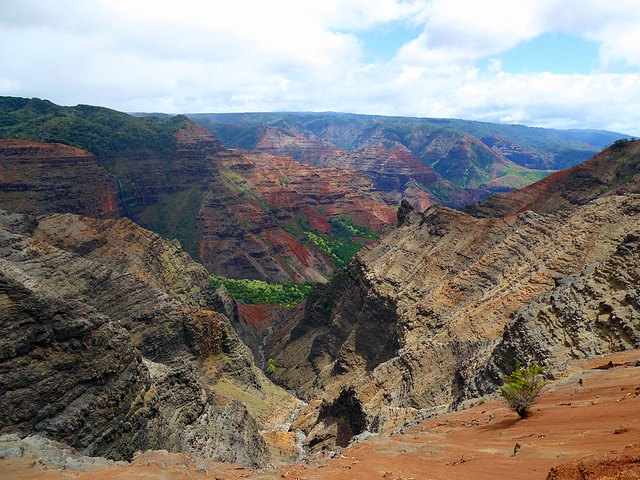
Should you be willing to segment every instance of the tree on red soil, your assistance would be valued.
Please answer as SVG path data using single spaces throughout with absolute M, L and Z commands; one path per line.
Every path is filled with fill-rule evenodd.
M 542 374 L 546 367 L 541 367 L 534 364 L 528 367 L 521 367 L 520 362 L 516 359 L 516 369 L 513 373 L 503 378 L 506 384 L 499 389 L 499 395 L 504 398 L 510 407 L 514 409 L 521 419 L 528 414 L 530 406 L 537 402 L 543 388 L 547 383 Z

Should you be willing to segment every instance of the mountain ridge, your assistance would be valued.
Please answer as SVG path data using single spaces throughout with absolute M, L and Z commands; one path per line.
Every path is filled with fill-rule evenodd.
M 374 189 L 362 175 L 352 171 L 315 169 L 293 161 L 251 152 L 228 150 L 208 132 L 192 123 L 186 117 L 136 118 L 97 106 L 60 107 L 42 100 L 1 97 L 0 103 L 3 119 L 0 137 L 19 137 L 23 140 L 3 140 L 3 162 L 15 169 L 0 171 L 2 207 L 36 213 L 70 212 L 96 216 L 126 216 L 168 238 L 177 238 L 188 252 L 216 274 L 233 278 L 251 278 L 273 282 L 326 281 L 347 252 L 362 244 L 364 235 L 357 228 L 378 230 L 395 219 L 393 201 Z M 40 142 L 38 154 L 25 154 L 9 149 L 10 142 L 31 142 L 35 139 L 62 142 L 87 149 L 88 153 L 65 165 L 61 154 L 67 150 Z M 51 184 L 51 175 L 74 178 L 73 185 Z M 110 211 L 103 214 L 96 202 L 105 195 L 110 199 Z M 45 150 L 53 155 L 46 168 L 40 168 Z M 36 144 L 22 143 L 22 153 Z M 100 182 L 102 190 L 94 191 Z M 65 203 L 63 196 L 72 196 Z
M 550 150 L 539 152 L 543 154 L 563 155 L 564 148 L 569 147 L 586 152 L 568 163 L 560 163 L 556 168 L 565 168 L 586 160 L 602 148 L 621 138 L 630 138 L 631 136 L 621 133 L 595 130 L 607 140 L 599 140 L 589 148 L 584 147 L 588 144 L 580 137 L 578 143 L 557 133 L 570 132 L 565 135 L 571 136 L 575 129 L 570 130 L 548 129 L 515 124 L 503 124 L 457 119 L 443 119 L 423 117 L 405 117 L 340 113 L 332 112 L 286 112 L 257 113 L 207 113 L 187 114 L 192 118 L 197 120 L 207 118 L 217 123 L 244 126 L 263 124 L 267 126 L 286 127 L 287 121 L 304 125 L 311 124 L 309 130 L 318 135 L 318 125 L 322 125 L 323 117 L 335 117 L 338 123 L 346 123 L 346 119 L 353 119 L 365 125 L 373 125 L 377 122 L 384 122 L 402 124 L 429 124 L 438 125 L 465 132 L 480 139 L 494 135 L 510 138 L 514 142 L 530 149 L 535 149 L 545 144 L 551 144 Z M 350 150 L 353 144 L 348 140 L 344 142 L 332 142 L 337 146 Z M 593 135 L 595 131 L 586 129 L 585 139 Z M 539 163 L 538 168 L 544 166 Z
M 277 367 L 275 377 L 297 390 L 305 399 L 319 398 L 329 406 L 348 391 L 357 392 L 350 403 L 365 412 L 368 428 L 386 434 L 425 417 L 446 411 L 462 395 L 472 395 L 474 381 L 499 363 L 499 371 L 492 374 L 491 388 L 482 389 L 483 394 L 496 388 L 512 366 L 514 356 L 533 361 L 548 360 L 548 368 L 559 368 L 566 358 L 587 355 L 587 351 L 562 349 L 562 341 L 573 327 L 571 321 L 549 328 L 542 321 L 549 302 L 559 297 L 561 285 L 577 275 L 586 286 L 570 290 L 580 323 L 581 341 L 597 345 L 592 352 L 602 354 L 619 349 L 640 348 L 640 312 L 633 272 L 639 257 L 634 245 L 639 237 L 640 196 L 637 149 L 640 142 L 627 142 L 604 152 L 598 162 L 615 178 L 618 165 L 629 165 L 634 174 L 610 194 L 571 204 L 565 209 L 536 211 L 536 201 L 526 210 L 503 217 L 489 215 L 478 218 L 437 205 L 422 213 L 414 211 L 406 201 L 400 211 L 398 227 L 387 232 L 376 245 L 359 253 L 329 284 L 309 294 L 304 315 L 274 358 Z M 312 448 L 330 448 L 336 440 L 359 432 L 347 429 L 342 418 L 323 418 L 318 413 L 316 423 L 302 424 Z M 537 338 L 545 328 L 557 329 L 548 343 L 506 338 L 510 329 Z M 535 317 L 518 328 L 519 309 L 534 308 L 535 302 L 540 302 L 541 319 Z M 497 361 L 488 360 L 498 349 L 503 335 L 505 344 L 513 347 Z M 606 305 L 594 319 L 591 291 L 597 287 L 596 304 Z M 582 192 L 582 181 L 567 182 L 567 191 Z M 528 349 L 553 350 L 556 356 L 535 355 Z M 530 186 L 544 199 L 544 188 Z M 568 180 L 580 167 L 575 167 L 565 174 Z M 617 290 L 619 285 L 624 299 L 619 305 Z M 616 267 L 621 261 L 630 271 Z M 518 196 L 518 191 L 502 195 Z

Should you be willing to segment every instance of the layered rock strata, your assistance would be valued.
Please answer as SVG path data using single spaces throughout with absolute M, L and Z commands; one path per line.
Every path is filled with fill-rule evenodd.
M 163 150 L 121 150 L 94 156 L 82 150 L 64 145 L 13 140 L 0 141 L 0 208 L 32 214 L 73 213 L 99 218 L 117 218 L 125 216 L 167 238 L 177 238 L 184 249 L 214 273 L 230 278 L 249 278 L 272 282 L 312 281 L 323 282 L 334 272 L 335 260 L 310 240 L 306 232 L 332 236 L 331 221 L 345 219 L 376 230 L 395 220 L 394 201 L 375 189 L 362 174 L 354 171 L 316 168 L 301 164 L 290 158 L 277 158 L 264 153 L 227 150 L 205 129 L 188 122 L 171 137 L 174 147 Z
M 360 253 L 329 285 L 311 293 L 304 316 L 292 332 L 282 354 L 275 359 L 283 365 L 278 377 L 309 399 L 318 398 L 330 403 L 351 387 L 357 394 L 357 399 L 366 414 L 369 428 L 382 432 L 392 431 L 415 419 L 449 408 L 450 403 L 475 391 L 484 393 L 496 388 L 498 379 L 509 369 L 491 369 L 490 365 L 503 365 L 517 353 L 525 360 L 543 360 L 555 365 L 571 357 L 638 347 L 637 262 L 639 253 L 635 245 L 640 219 L 640 194 L 608 195 L 552 214 L 529 211 L 501 218 L 477 218 L 439 206 L 420 214 L 404 205 L 399 214 L 399 226 L 374 246 Z M 316 414 L 307 414 L 305 429 L 320 439 L 317 446 L 328 445 L 340 434 L 335 423 L 322 420 L 318 404 Z M 489 386 L 471 386 L 488 382 L 482 374 L 494 380 Z
M 548 367 L 557 373 L 571 359 L 601 355 L 613 352 L 640 348 L 640 229 L 623 237 L 615 250 L 605 261 L 589 265 L 581 272 L 559 280 L 557 287 L 536 297 L 533 301 L 519 309 L 505 328 L 502 338 L 489 357 L 473 377 L 464 383 L 464 397 L 477 396 L 492 392 L 503 383 L 502 378 L 514 369 L 516 359 L 525 365 L 533 363 Z
M 117 179 L 106 171 L 97 161 L 95 157 L 80 149 L 60 144 L 35 142 L 19 140 L 0 140 L 0 205 L 6 209 L 34 214 L 48 214 L 62 211 L 90 216 L 97 218 L 116 218 L 120 216 Z
M 272 402 L 275 389 L 254 365 L 250 350 L 240 341 L 227 318 L 223 299 L 214 291 L 203 267 L 194 263 L 175 242 L 168 242 L 125 219 L 101 221 L 67 214 L 40 218 L 2 212 L 0 219 L 0 323 L 3 333 L 0 342 L 0 429 L 1 433 L 39 434 L 67 443 L 87 455 L 100 455 L 115 459 L 130 459 L 136 450 L 162 449 L 262 467 L 270 462 L 270 455 L 256 423 L 245 407 L 227 392 L 231 386 L 259 402 Z M 284 391 L 277 394 L 283 413 L 296 407 Z

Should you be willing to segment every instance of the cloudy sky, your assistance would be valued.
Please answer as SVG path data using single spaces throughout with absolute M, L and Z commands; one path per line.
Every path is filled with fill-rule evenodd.
M 599 128 L 640 136 L 640 0 L 171 0 L 0 0 L 0 95 L 46 98 L 61 105 L 94 104 L 129 112 L 334 111 L 377 114 L 458 118 L 562 128 Z

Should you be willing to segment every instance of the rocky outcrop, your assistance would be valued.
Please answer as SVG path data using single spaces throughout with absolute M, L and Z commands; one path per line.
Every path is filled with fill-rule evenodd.
M 640 229 L 625 236 L 612 254 L 604 262 L 588 265 L 581 273 L 558 280 L 559 286 L 540 295 L 531 302 L 518 310 L 511 321 L 506 325 L 502 338 L 487 360 L 478 371 L 464 386 L 465 396 L 477 396 L 492 392 L 503 383 L 502 378 L 513 370 L 516 358 L 524 365 L 534 363 L 557 371 L 571 359 L 602 355 L 613 352 L 640 348 Z
M 5 209 L 34 214 L 48 214 L 62 211 L 100 218 L 116 218 L 120 216 L 117 179 L 103 168 L 94 156 L 80 149 L 56 143 L 46 143 L 18 140 L 0 140 L 0 205 Z
M 477 217 L 497 216 L 501 217 L 511 215 L 528 210 L 545 213 L 568 208 L 575 205 L 582 205 L 596 198 L 609 195 L 618 195 L 624 193 L 640 193 L 640 181 L 636 175 L 640 170 L 640 141 L 619 141 L 612 147 L 603 151 L 589 160 L 574 167 L 554 173 L 540 181 L 514 192 L 496 194 L 489 198 L 464 208 L 463 211 Z
M 275 393 L 281 401 L 279 411 L 296 408 L 292 398 L 272 387 L 255 366 L 249 350 L 239 339 L 224 313 L 224 302 L 213 289 L 203 267 L 194 263 L 174 242 L 168 242 L 125 219 L 103 221 L 67 214 L 39 218 L 3 212 L 0 216 L 0 324 L 3 333 L 0 342 L 0 433 L 40 434 L 65 443 L 88 455 L 101 455 L 114 459 L 130 459 L 136 450 L 164 449 L 255 466 L 269 464 L 271 456 L 254 420 L 243 405 L 227 392 L 232 385 L 246 396 L 268 404 Z
M 307 398 L 321 398 L 330 405 L 345 388 L 353 388 L 367 418 L 369 427 L 381 432 L 390 432 L 416 419 L 445 410 L 457 399 L 495 389 L 513 357 L 556 365 L 573 356 L 605 353 L 638 346 L 639 331 L 637 298 L 638 226 L 640 219 L 640 194 L 609 195 L 553 213 L 526 212 L 502 218 L 477 218 L 439 206 L 420 213 L 401 208 L 399 227 L 388 232 L 378 243 L 362 252 L 330 284 L 310 294 L 303 319 L 294 328 L 282 354 L 274 359 L 285 367 L 279 377 Z M 306 414 L 308 425 L 300 424 L 310 433 L 320 418 L 318 404 L 315 414 Z M 634 186 L 631 178 L 622 189 Z

